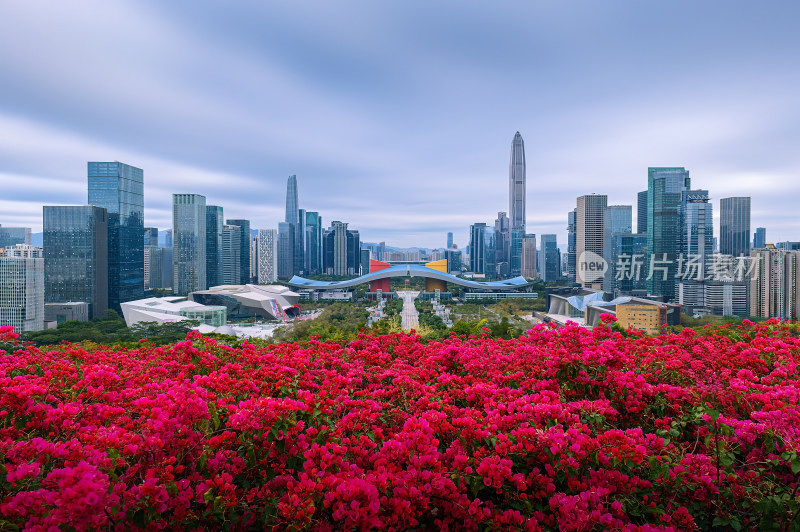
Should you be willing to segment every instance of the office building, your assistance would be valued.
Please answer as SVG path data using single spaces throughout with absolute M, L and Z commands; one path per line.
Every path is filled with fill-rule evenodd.
M 615 283 L 615 269 L 611 263 L 613 252 L 613 234 L 632 234 L 632 206 L 624 205 L 611 205 L 606 207 L 604 215 L 604 246 L 603 257 L 609 265 L 604 275 L 603 284 L 603 290 L 610 293 L 614 293 Z
M 273 283 L 278 280 L 278 232 L 274 229 L 260 229 L 258 232 L 258 284 L 264 284 Z
M 800 251 L 778 249 L 768 243 L 766 248 L 751 250 L 752 272 L 749 278 L 750 284 L 750 315 L 760 318 L 779 318 L 793 320 L 800 318 Z
M 89 314 L 91 318 L 104 316 L 108 308 L 109 300 L 108 290 L 109 278 L 108 260 L 109 256 L 108 218 L 106 208 L 90 206 L 43 206 L 43 254 L 44 262 L 45 302 L 53 303 L 86 302 L 89 306 Z
M 451 249 L 453 245 L 453 234 L 452 232 L 448 232 L 447 235 L 447 242 L 446 249 Z
M 524 143 L 521 134 L 517 131 L 512 142 L 509 169 L 509 210 L 510 234 L 509 276 L 517 276 L 521 274 L 522 258 L 522 240 L 525 234 L 526 220 L 526 169 Z
M 250 234 L 250 272 L 251 282 L 258 283 L 258 272 L 259 250 L 259 240 L 257 235 Z
M 173 248 L 173 233 L 172 229 L 167 229 L 164 233 L 164 245 L 163 247 L 169 248 Z
M 680 215 L 680 226 L 678 236 L 678 249 L 676 271 L 677 301 L 682 307 L 682 311 L 690 315 L 706 311 L 706 277 L 712 265 L 713 245 L 713 224 L 712 205 L 709 200 L 708 190 L 688 190 L 682 192 Z
M 193 291 L 206 289 L 206 200 L 205 196 L 194 194 L 173 194 L 173 294 L 184 296 Z
M 648 274 L 645 263 L 647 240 L 646 234 L 630 233 L 613 233 L 610 238 L 610 254 L 607 260 L 611 275 L 607 277 L 611 283 L 607 285 L 604 281 L 604 291 L 611 293 L 614 297 L 627 296 L 644 297 L 647 293 L 646 278 Z
M 220 206 L 206 205 L 206 248 L 205 252 L 206 262 L 206 286 L 209 287 L 223 284 L 224 275 L 223 270 L 223 231 L 224 223 L 223 208 Z M 240 283 L 237 279 L 236 284 Z
M 240 264 L 238 270 L 240 273 L 240 279 L 238 284 L 247 284 L 251 281 L 250 274 L 250 221 L 243 219 L 230 219 L 226 221 L 226 225 L 237 226 L 240 228 L 239 236 L 240 240 L 239 247 L 239 256 Z
M 744 256 L 749 256 L 750 248 L 750 219 L 751 197 L 732 197 L 720 199 L 720 233 L 719 252 L 726 255 L 731 255 L 735 257 Z
M 499 212 L 494 225 L 495 257 L 496 273 L 498 277 L 505 278 L 509 276 L 510 270 L 511 237 L 510 226 L 510 220 L 505 212 Z
M 577 281 L 577 255 L 576 251 L 577 239 L 577 209 L 574 209 L 568 213 L 567 238 L 566 269 L 566 277 L 569 284 L 575 284 Z
M 143 298 L 144 294 L 144 277 L 143 170 L 120 162 L 88 162 L 88 204 L 105 208 L 108 216 L 108 307 L 120 312 L 120 302 Z
M 647 190 L 639 192 L 637 196 L 637 234 L 646 234 L 647 230 L 647 225 L 648 215 L 647 204 L 648 192 Z
M 675 279 L 679 246 L 680 212 L 683 192 L 692 188 L 688 170 L 682 167 L 650 167 L 648 171 L 648 209 L 647 252 L 646 263 L 648 270 L 648 291 L 649 295 L 661 297 L 669 303 L 675 299 L 676 286 Z M 649 275 L 652 267 L 653 276 Z
M 146 246 L 158 247 L 158 243 L 159 233 L 158 228 L 154 227 L 145 227 L 144 230 L 143 246 L 148 247 Z
M 330 228 L 323 234 L 323 268 L 328 275 L 345 276 L 355 276 L 361 267 L 361 256 L 360 233 L 355 230 L 348 230 L 348 223 L 337 221 L 333 221 Z
M 163 247 L 155 248 L 149 246 L 145 248 L 145 263 L 147 267 L 146 276 L 146 289 L 170 289 L 173 285 L 172 281 L 173 271 L 173 248 L 167 248 Z
M 753 245 L 753 249 L 762 249 L 766 247 L 766 229 L 762 227 L 756 229 L 754 234 Z
M 0 224 L 0 249 L 13 246 L 20 244 L 31 245 L 31 229 L 26 227 L 4 227 Z
M 305 224 L 306 235 L 305 242 L 306 249 L 305 258 L 305 271 L 310 274 L 318 274 L 323 272 L 323 235 L 324 231 L 322 223 L 322 219 L 318 212 L 308 210 L 305 214 L 306 223 Z
M 296 175 L 290 175 L 287 181 L 286 206 L 284 222 L 292 226 L 291 232 L 294 240 L 291 244 L 291 250 L 292 262 L 288 278 L 298 273 L 303 269 L 304 257 L 304 248 L 303 250 L 304 235 L 299 234 L 301 230 L 297 183 Z
M 536 234 L 530 233 L 525 235 L 523 241 L 522 272 L 522 276 L 528 279 L 537 278 L 539 275 L 537 265 L 538 260 L 537 253 L 537 247 Z
M 484 233 L 484 241 L 485 257 L 484 272 L 487 278 L 492 278 L 498 277 L 497 269 L 496 236 L 494 227 L 486 225 Z M 420 255 L 420 261 L 423 259 Z
M 234 285 L 241 284 L 241 245 L 242 241 L 241 234 L 242 230 L 240 226 L 234 225 L 224 225 L 223 228 L 222 248 L 223 264 L 223 285 Z M 249 261 L 247 266 L 249 270 Z
M 577 197 L 576 217 L 576 281 L 586 288 L 601 289 L 605 273 L 603 260 L 604 248 L 605 213 L 607 205 L 607 196 L 594 194 Z
M 287 222 L 280 222 L 278 225 L 278 278 L 284 280 L 289 280 L 294 274 L 294 244 L 295 240 L 294 231 L 295 226 Z
M 470 269 L 473 273 L 484 274 L 486 263 L 486 248 L 485 241 L 486 223 L 476 223 L 470 226 Z
M 16 332 L 38 331 L 44 329 L 44 307 L 45 303 L 44 288 L 44 261 L 41 248 L 35 247 L 25 244 L 16 244 L 5 249 L 5 256 L 0 257 L 0 326 L 12 326 Z
M 552 282 L 559 281 L 562 275 L 561 268 L 561 259 L 560 252 L 557 245 L 557 239 L 555 234 L 541 234 L 539 262 L 539 271 L 542 281 L 547 282 Z

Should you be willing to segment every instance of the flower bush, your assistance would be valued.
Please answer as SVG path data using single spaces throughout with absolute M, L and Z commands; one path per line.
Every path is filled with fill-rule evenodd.
M 236 349 L 193 333 L 174 345 L 84 350 L 68 343 L 45 349 L 16 345 L 11 331 L 0 330 L 9 347 L 0 360 L 0 529 L 204 529 L 351 529 L 680 530 L 733 529 L 786 530 L 798 528 L 800 460 L 800 340 L 791 326 L 775 322 L 728 327 L 708 336 L 690 331 L 651 338 L 614 329 L 607 320 L 590 332 L 576 326 L 555 329 L 540 325 L 512 340 L 465 336 L 424 343 L 416 334 L 364 335 L 346 345 L 318 341 L 258 347 L 246 343 Z

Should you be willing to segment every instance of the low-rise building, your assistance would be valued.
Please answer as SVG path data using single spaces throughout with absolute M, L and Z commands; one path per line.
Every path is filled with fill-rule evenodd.
M 187 320 L 195 320 L 207 325 L 218 327 L 225 325 L 227 321 L 226 308 L 222 306 L 204 305 L 179 296 L 158 298 L 149 298 L 127 302 L 121 304 L 123 315 L 128 326 L 143 322 L 153 322 L 161 324 Z

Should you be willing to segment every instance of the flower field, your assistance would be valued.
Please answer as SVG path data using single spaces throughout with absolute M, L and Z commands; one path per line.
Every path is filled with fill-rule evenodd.
M 137 529 L 492 530 L 792 530 L 800 528 L 800 375 L 800 339 L 792 326 L 770 322 L 758 325 L 747 322 L 702 335 L 691 330 L 649 339 L 603 326 L 593 329 L 535 327 L 516 340 L 458 337 L 424 343 L 415 335 L 363 336 L 347 345 L 317 342 L 232 348 L 194 333 L 171 346 L 85 350 L 73 345 L 7 348 L 14 334 L 0 328 L 0 529 L 103 528 Z

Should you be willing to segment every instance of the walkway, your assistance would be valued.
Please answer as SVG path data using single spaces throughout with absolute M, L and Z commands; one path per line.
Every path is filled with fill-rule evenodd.
M 402 328 L 405 330 L 415 329 L 419 327 L 419 315 L 414 303 L 415 300 L 420 292 L 418 291 L 398 291 L 397 293 L 404 303 L 401 313 L 402 323 Z

